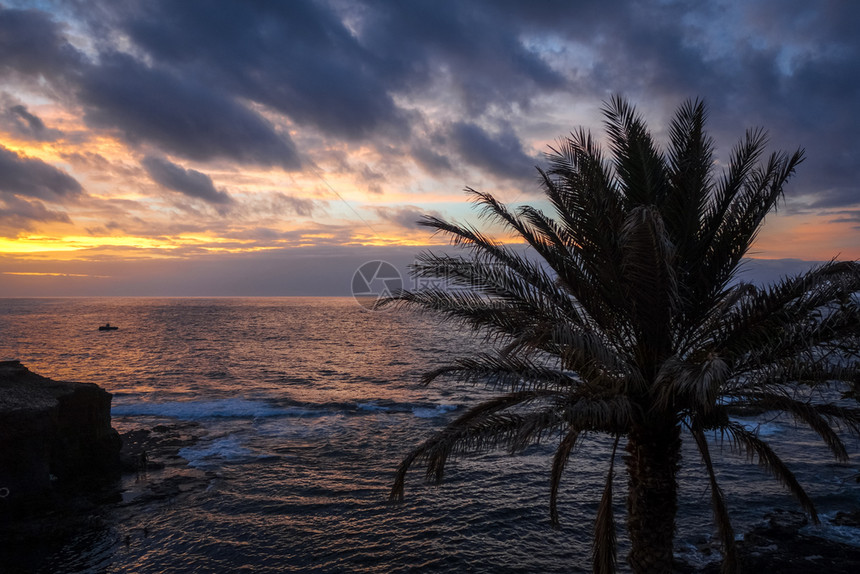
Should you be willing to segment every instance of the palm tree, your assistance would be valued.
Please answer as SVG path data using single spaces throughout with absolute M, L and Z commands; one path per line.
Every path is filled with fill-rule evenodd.
M 591 135 L 581 129 L 549 150 L 547 171 L 539 169 L 543 191 L 555 212 L 553 217 L 529 205 L 511 211 L 489 194 L 467 189 L 485 216 L 520 236 L 538 257 L 529 257 L 471 227 L 428 216 L 421 223 L 450 237 L 467 255 L 421 254 L 411 270 L 415 278 L 444 277 L 452 288 L 429 287 L 403 293 L 384 301 L 435 312 L 496 342 L 496 351 L 459 358 L 425 375 L 424 383 L 446 378 L 489 386 L 499 394 L 473 407 L 409 453 L 397 470 L 391 497 L 402 500 L 407 469 L 422 463 L 429 479 L 440 481 L 450 457 L 502 447 L 514 452 L 542 440 L 558 440 L 550 471 L 550 517 L 557 524 L 556 502 L 562 473 L 578 441 L 589 432 L 611 436 L 609 469 L 594 526 L 593 565 L 595 572 L 614 572 L 616 559 L 612 490 L 617 448 L 623 447 L 627 482 L 627 526 L 631 547 L 627 560 L 635 572 L 671 572 L 682 438 L 693 439 L 707 473 L 714 516 L 724 556 L 723 571 L 737 571 L 737 558 L 727 505 L 718 483 L 708 439 L 712 435 L 747 455 L 786 487 L 816 522 L 815 506 L 787 466 L 762 438 L 729 416 L 732 406 L 781 411 L 813 429 L 839 461 L 848 457 L 838 430 L 860 433 L 858 412 L 826 401 L 813 391 L 859 379 L 860 264 L 835 260 L 762 289 L 737 280 L 737 273 L 767 214 L 776 207 L 804 152 L 763 154 L 768 138 L 762 130 L 750 130 L 734 150 L 723 174 L 715 175 L 714 144 L 704 130 L 707 112 L 702 101 L 687 101 L 675 113 L 665 153 L 657 147 L 640 115 L 623 98 L 613 97 L 603 108 L 611 157 L 608 161 Z

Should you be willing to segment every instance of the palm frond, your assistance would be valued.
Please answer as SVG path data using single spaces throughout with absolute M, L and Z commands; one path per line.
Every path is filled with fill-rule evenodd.
M 669 350 L 659 343 L 669 342 L 670 319 L 680 304 L 680 295 L 674 270 L 675 260 L 675 251 L 663 225 L 663 220 L 656 208 L 652 206 L 638 206 L 631 209 L 620 235 L 622 256 L 621 271 L 625 279 L 626 300 L 631 309 L 638 342 L 648 360 L 656 361 Z
M 558 491 L 565 467 L 575 446 L 580 435 L 580 430 L 573 429 L 567 432 L 560 442 L 554 454 L 550 475 L 550 497 L 549 501 L 550 517 L 551 523 L 554 528 L 558 528 L 560 523 L 559 520 L 557 504 L 558 498 Z
M 772 154 L 765 167 L 754 167 L 748 172 L 743 185 L 732 196 L 717 224 L 713 224 L 714 229 L 702 261 L 701 270 L 711 288 L 722 288 L 735 277 L 742 259 L 748 252 L 760 228 L 765 216 L 775 209 L 778 201 L 782 196 L 784 185 L 793 174 L 797 165 L 803 161 L 804 151 L 798 150 L 793 154 L 776 153 Z
M 391 500 L 403 500 L 406 473 L 416 461 L 423 460 L 426 467 L 426 478 L 437 483 L 442 482 L 447 461 L 452 454 L 493 450 L 503 444 L 510 444 L 513 439 L 521 440 L 517 432 L 522 423 L 522 416 L 517 414 L 498 414 L 508 409 L 526 405 L 544 399 L 559 397 L 557 392 L 536 390 L 511 393 L 496 397 L 471 408 L 440 431 L 421 444 L 406 456 L 397 469 L 390 496 Z M 564 421 L 556 415 L 556 421 L 560 430 L 564 425 Z M 552 410 L 547 413 L 552 416 Z
M 788 413 L 796 420 L 805 424 L 817 434 L 831 451 L 836 459 L 841 462 L 846 462 L 848 458 L 848 453 L 844 443 L 831 425 L 838 420 L 846 421 L 848 428 L 860 437 L 857 421 L 857 411 L 841 408 L 835 405 L 815 405 L 806 400 L 798 400 L 786 395 L 769 392 L 754 392 L 747 394 L 740 394 L 732 393 L 731 397 L 737 399 L 733 404 L 740 407 L 746 406 Z
M 860 291 L 860 263 L 831 261 L 805 273 L 784 279 L 775 285 L 764 289 L 746 289 L 744 297 L 738 298 L 730 307 L 721 309 L 714 320 L 703 325 L 702 333 L 709 333 L 714 346 L 731 355 L 741 356 L 774 340 L 780 330 L 817 327 L 820 334 L 826 335 L 829 325 L 820 323 L 824 316 L 832 316 L 831 323 L 842 317 L 845 324 L 850 324 L 860 317 L 855 306 L 850 306 L 850 294 Z M 843 309 L 833 308 L 832 303 L 846 301 Z M 844 334 L 832 332 L 835 340 Z
M 749 460 L 757 460 L 758 464 L 788 489 L 797 500 L 801 506 L 811 517 L 815 524 L 819 523 L 817 512 L 813 503 L 792 472 L 766 442 L 762 441 L 755 433 L 748 430 L 736 422 L 730 422 L 722 428 L 730 436 L 735 447 L 744 451 Z
M 614 166 L 627 208 L 661 204 L 667 192 L 667 185 L 664 160 L 652 138 L 642 118 L 628 102 L 622 98 L 613 96 L 606 104 L 603 109 L 605 125 L 614 159 Z
M 703 215 L 712 192 L 713 185 L 712 178 L 714 141 L 703 132 L 707 114 L 706 106 L 702 100 L 687 100 L 679 108 L 670 125 L 670 146 L 667 157 L 667 164 L 672 190 L 667 197 L 663 211 L 670 236 L 679 254 L 679 267 L 686 271 L 691 269 L 700 256 L 697 239 L 701 229 Z
M 592 555 L 593 572 L 610 574 L 615 572 L 617 554 L 616 549 L 617 544 L 615 520 L 614 520 L 612 488 L 613 486 L 615 457 L 620 437 L 616 436 L 613 445 L 606 479 L 595 522 L 595 531 Z
M 426 385 L 439 378 L 449 378 L 468 383 L 485 385 L 493 389 L 509 392 L 531 390 L 558 390 L 571 391 L 581 384 L 579 380 L 571 376 L 570 372 L 553 368 L 534 362 L 523 356 L 514 354 L 496 355 L 487 353 L 471 357 L 458 358 L 451 364 L 442 366 L 423 374 L 422 381 Z
M 703 359 L 692 361 L 682 361 L 672 357 L 663 363 L 657 375 L 653 390 L 656 400 L 654 407 L 661 410 L 672 410 L 691 409 L 696 412 L 708 412 L 714 408 L 730 372 L 729 365 L 721 357 L 711 354 Z
M 725 501 L 724 494 L 718 483 L 707 440 L 702 427 L 697 418 L 693 418 L 688 427 L 695 441 L 708 475 L 711 498 L 711 503 L 715 521 L 720 538 L 724 558 L 721 570 L 722 574 L 735 574 L 738 570 L 739 565 L 733 530 Z

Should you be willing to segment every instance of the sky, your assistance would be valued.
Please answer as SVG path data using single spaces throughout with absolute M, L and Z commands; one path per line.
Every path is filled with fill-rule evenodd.
M 475 222 L 463 187 L 488 191 L 512 205 L 542 204 L 535 166 L 543 165 L 548 147 L 581 126 L 603 138 L 601 105 L 615 93 L 635 104 L 661 143 L 674 110 L 687 99 L 701 97 L 710 108 L 709 125 L 721 164 L 749 127 L 767 128 L 772 150 L 805 148 L 807 157 L 786 189 L 785 203 L 767 221 L 753 249 L 751 267 L 768 280 L 820 260 L 860 259 L 860 3 L 846 0 L 633 1 L 393 0 L 292 0 L 288 2 L 191 0 L 0 1 L 0 296 L 146 296 L 349 295 L 353 274 L 365 261 L 389 261 L 401 270 L 420 251 L 446 248 L 446 240 L 415 224 L 422 214 Z

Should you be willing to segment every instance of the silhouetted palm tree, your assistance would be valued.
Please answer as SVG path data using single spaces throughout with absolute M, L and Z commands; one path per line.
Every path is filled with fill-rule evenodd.
M 402 294 L 381 304 L 398 302 L 438 313 L 498 342 L 495 352 L 460 358 L 425 375 L 425 383 L 446 377 L 489 386 L 502 393 L 472 408 L 410 453 L 398 468 L 391 497 L 402 500 L 407 470 L 415 463 L 425 464 L 428 478 L 440 480 L 451 456 L 503 447 L 516 451 L 541 440 L 560 439 L 551 468 L 550 515 L 557 524 L 556 502 L 561 475 L 577 442 L 587 433 L 603 433 L 613 438 L 607 477 L 595 524 L 592 565 L 597 572 L 613 572 L 616 561 L 612 484 L 617 447 L 624 447 L 627 478 L 627 528 L 632 545 L 627 560 L 635 572 L 671 571 L 682 436 L 693 438 L 709 478 L 712 507 L 728 572 L 737 568 L 733 533 L 722 491 L 717 481 L 708 440 L 709 433 L 749 456 L 789 489 L 815 521 L 815 506 L 787 466 L 761 437 L 730 417 L 732 406 L 781 411 L 815 430 L 839 461 L 848 457 L 837 429 L 858 433 L 858 413 L 825 401 L 812 391 L 843 381 L 857 381 L 860 264 L 834 261 L 762 289 L 736 280 L 736 275 L 766 215 L 778 205 L 783 187 L 803 158 L 803 150 L 762 158 L 767 139 L 763 130 L 749 130 L 721 175 L 714 174 L 713 141 L 704 133 L 705 105 L 691 100 L 680 107 L 670 126 L 670 141 L 664 154 L 658 149 L 640 115 L 618 96 L 603 106 L 611 159 L 606 161 L 593 137 L 582 129 L 550 150 L 548 171 L 540 170 L 543 191 L 555 210 L 554 218 L 529 205 L 511 211 L 488 194 L 467 190 L 488 217 L 520 235 L 540 259 L 527 257 L 470 227 L 427 216 L 422 224 L 450 236 L 454 244 L 469 250 L 467 257 L 422 254 L 413 268 L 414 277 L 445 277 L 453 288 L 430 287 Z

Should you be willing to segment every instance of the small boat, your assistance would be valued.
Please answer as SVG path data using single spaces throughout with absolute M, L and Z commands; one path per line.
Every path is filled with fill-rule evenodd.
M 105 323 L 107 324 L 98 327 L 99 332 L 100 331 L 109 331 L 116 330 L 119 328 L 116 326 L 111 326 L 110 323 Z

